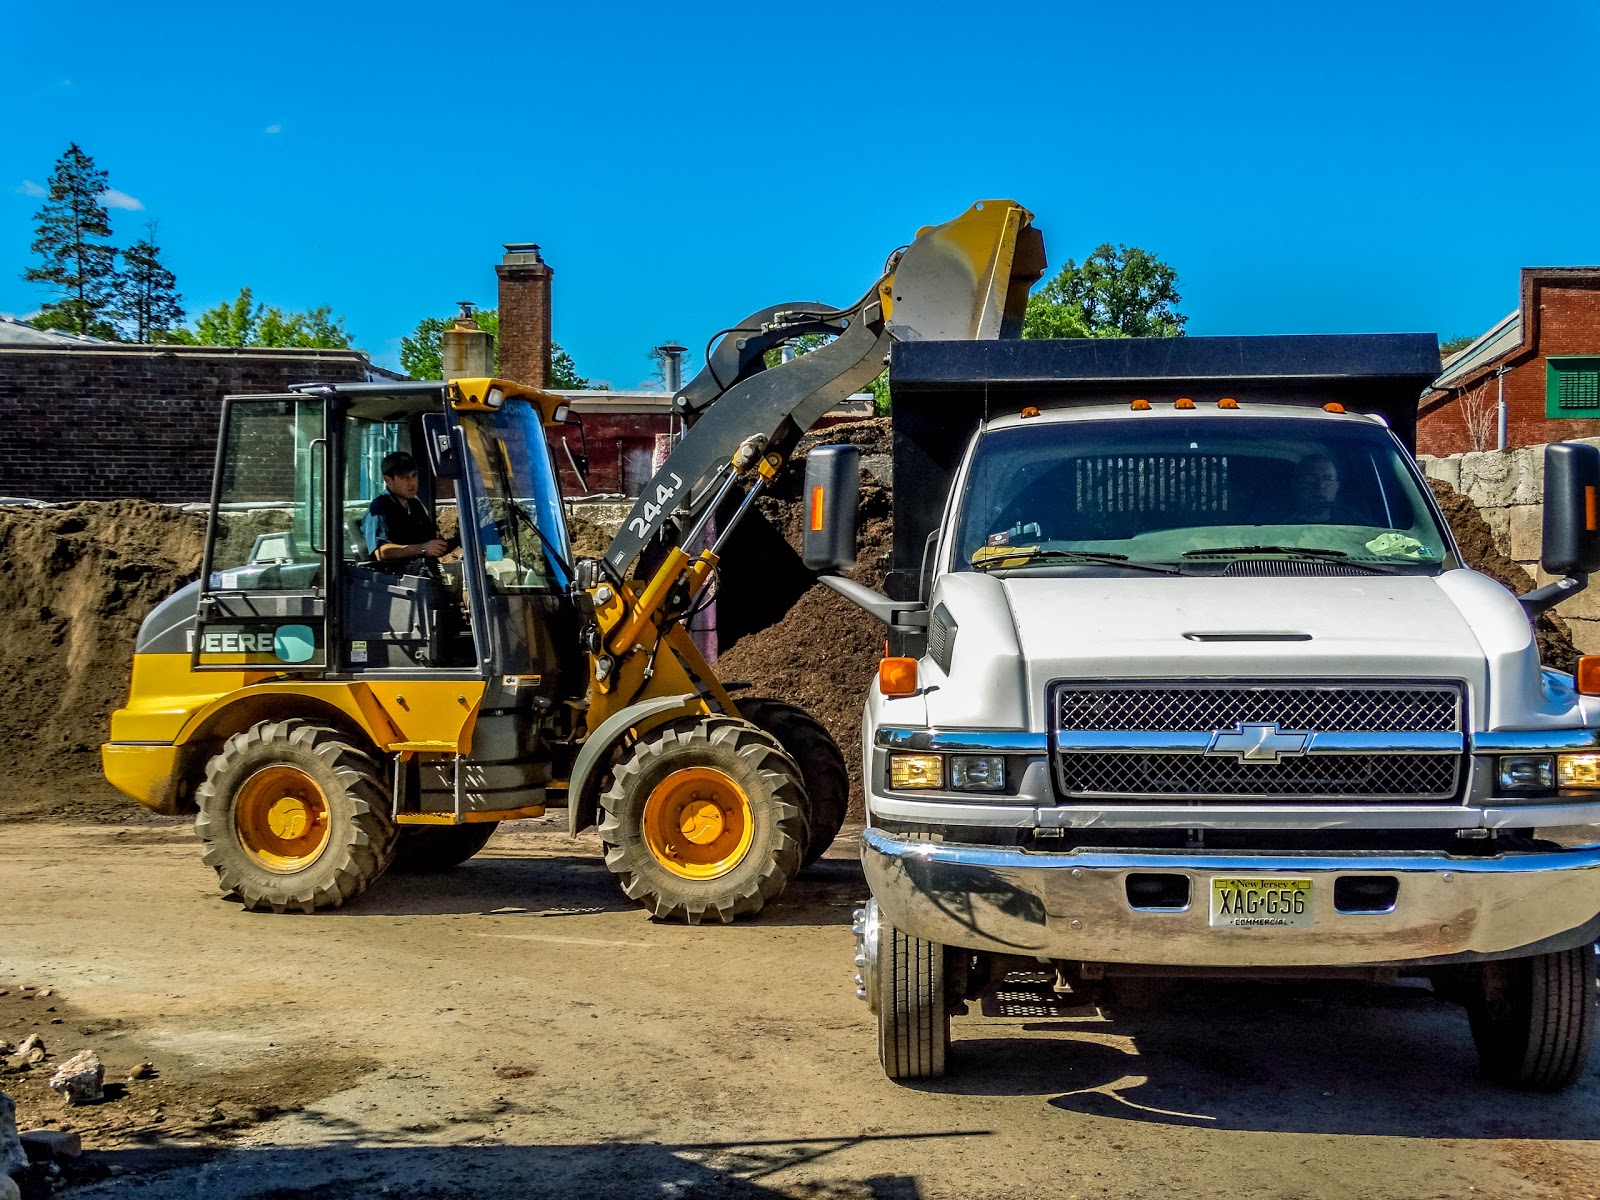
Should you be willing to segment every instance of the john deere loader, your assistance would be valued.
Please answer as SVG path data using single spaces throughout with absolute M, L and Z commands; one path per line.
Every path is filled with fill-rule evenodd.
M 785 701 L 730 696 L 683 627 L 707 597 L 729 536 L 820 415 L 878 375 L 895 338 L 990 339 L 1018 335 L 1027 292 L 1044 268 L 1042 241 L 1024 208 L 993 200 L 918 234 L 860 300 L 844 308 L 797 302 L 759 310 L 719 336 L 704 369 L 673 398 L 685 431 L 601 558 L 574 560 L 547 431 L 569 420 L 565 398 L 500 379 L 299 386 L 284 394 L 225 398 L 200 578 L 162 603 L 142 625 L 128 704 L 114 714 L 102 761 L 109 781 L 158 812 L 189 813 L 222 889 L 251 909 L 308 912 L 345 903 L 394 866 L 452 866 L 480 850 L 498 823 L 565 805 L 573 833 L 598 824 L 606 862 L 625 892 L 662 919 L 727 921 L 757 911 L 832 840 L 844 817 L 847 781 L 839 749 L 818 722 Z M 439 523 L 459 537 L 460 558 L 376 562 L 362 522 L 383 488 L 382 461 L 396 450 L 410 453 Z M 805 333 L 829 336 L 823 347 L 769 369 L 765 353 Z

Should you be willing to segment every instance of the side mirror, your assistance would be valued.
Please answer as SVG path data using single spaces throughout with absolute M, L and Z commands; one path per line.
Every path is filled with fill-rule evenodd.
M 802 498 L 802 559 L 808 569 L 825 574 L 845 573 L 853 567 L 856 559 L 857 513 L 859 494 L 859 448 L 849 445 L 818 446 L 808 453 Z
M 1558 443 L 1546 446 L 1544 484 L 1541 565 L 1548 574 L 1559 576 L 1585 575 L 1600 569 L 1600 448 L 1576 443 Z

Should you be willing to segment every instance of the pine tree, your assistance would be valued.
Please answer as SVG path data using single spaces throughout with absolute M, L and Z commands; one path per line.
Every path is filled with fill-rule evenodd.
M 135 341 L 145 343 L 152 341 L 155 334 L 170 330 L 182 321 L 184 316 L 174 274 L 161 261 L 159 248 L 155 242 L 155 226 L 153 222 L 147 226 L 146 237 L 122 251 L 123 263 L 115 281 L 117 315 L 127 326 Z
M 115 338 L 116 332 L 110 319 L 113 304 L 117 250 L 107 242 L 111 235 L 108 213 L 101 199 L 108 187 L 108 176 L 73 142 L 51 172 L 47 199 L 35 216 L 37 237 L 30 248 L 45 264 L 25 271 L 23 280 L 46 284 L 58 290 L 62 299 L 46 304 L 34 324 L 97 337 Z

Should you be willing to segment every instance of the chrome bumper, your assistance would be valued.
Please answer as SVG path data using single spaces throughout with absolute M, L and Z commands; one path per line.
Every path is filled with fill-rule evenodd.
M 1058 854 L 902 839 L 870 827 L 863 832 L 862 864 L 884 920 L 906 933 L 938 943 L 974 950 L 1083 962 L 1194 967 L 1380 967 L 1441 965 L 1573 948 L 1600 935 L 1600 846 L 1470 860 L 1435 854 L 1268 855 L 1080 852 Z M 1304 928 L 1211 928 L 1210 878 L 1220 875 L 1279 876 L 1312 879 L 1313 924 Z M 1384 913 L 1339 913 L 1334 908 L 1334 882 L 1346 875 L 1398 877 L 1395 907 Z M 1136 871 L 1187 875 L 1191 903 L 1182 910 L 1134 909 L 1127 900 L 1126 877 Z

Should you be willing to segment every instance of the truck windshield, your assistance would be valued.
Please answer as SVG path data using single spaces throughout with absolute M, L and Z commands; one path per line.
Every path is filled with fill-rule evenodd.
M 1439 570 L 1448 545 L 1397 443 L 1385 429 L 1364 422 L 1283 417 L 1204 417 L 1196 416 L 1042 423 L 987 432 L 975 449 L 959 517 L 955 569 L 1011 569 L 1077 562 L 1115 567 L 1154 564 L 1198 572 L 1244 557 L 1297 557 L 1407 573 Z

